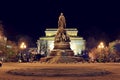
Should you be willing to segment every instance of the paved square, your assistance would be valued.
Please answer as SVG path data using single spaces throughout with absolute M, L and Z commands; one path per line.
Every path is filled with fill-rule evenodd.
M 4 66 L 0 67 L 0 80 L 119 80 L 120 76 L 120 63 L 84 63 L 68 64 L 53 64 L 37 63 L 3 63 L 3 65 Z M 7 72 L 11 71 L 16 74 L 11 74 Z M 21 73 L 22 75 L 17 74 L 17 73 Z M 105 74 L 107 73 L 109 72 L 109 74 Z M 25 74 L 27 75 L 24 75 Z

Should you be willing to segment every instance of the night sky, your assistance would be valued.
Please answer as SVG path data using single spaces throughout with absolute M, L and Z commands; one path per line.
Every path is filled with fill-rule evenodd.
M 34 42 L 36 42 L 38 38 L 45 35 L 44 32 L 46 28 L 57 28 L 57 26 L 58 18 L 61 12 L 63 12 L 66 19 L 67 27 L 68 28 L 77 28 L 79 31 L 78 36 L 82 36 L 85 40 L 86 39 L 89 37 L 94 37 L 99 40 L 103 40 L 112 41 L 119 38 L 120 34 L 120 4 L 119 2 L 107 1 L 92 1 L 68 0 L 6 0 L 8 1 L 5 0 L 1 1 L 0 2 L 0 20 L 3 21 L 4 28 L 6 32 L 6 36 L 11 40 L 17 41 L 16 38 L 19 35 L 27 35 L 33 38 Z

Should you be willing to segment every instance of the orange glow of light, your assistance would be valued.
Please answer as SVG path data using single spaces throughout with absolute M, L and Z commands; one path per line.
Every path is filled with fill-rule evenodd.
M 100 43 L 98 46 L 98 48 L 103 49 L 104 48 L 104 44 L 105 43 L 101 42 Z
M 21 49 L 25 49 L 27 47 L 25 43 L 23 41 L 20 46 Z

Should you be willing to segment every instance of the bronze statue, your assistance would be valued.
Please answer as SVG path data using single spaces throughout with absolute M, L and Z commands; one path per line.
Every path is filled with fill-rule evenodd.
M 58 28 L 65 28 L 66 26 L 66 21 L 64 16 L 62 12 L 59 17 L 58 24 Z
M 59 17 L 58 24 L 58 28 L 55 38 L 55 42 L 70 42 L 69 36 L 67 34 L 65 29 L 66 27 L 66 21 L 64 16 L 62 12 L 61 15 Z

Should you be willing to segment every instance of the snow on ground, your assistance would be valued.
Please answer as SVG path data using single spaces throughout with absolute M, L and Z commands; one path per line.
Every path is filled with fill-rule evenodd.
M 3 63 L 3 65 L 4 66 L 0 67 L 0 80 L 120 80 L 120 63 L 79 63 L 73 64 L 75 63 L 71 64 L 53 64 L 37 63 Z M 7 72 L 11 70 L 15 70 L 17 71 L 21 70 L 21 71 L 25 69 L 32 69 L 32 70 L 28 70 L 26 71 L 27 73 L 32 71 L 34 70 L 41 69 L 47 69 L 44 71 L 47 73 L 48 71 L 49 75 L 51 73 L 48 69 L 52 69 L 50 68 L 54 69 L 52 71 L 52 73 L 56 73 L 58 74 L 60 72 L 62 74 L 63 71 L 63 75 L 66 72 L 71 74 L 74 73 L 79 74 L 83 74 L 87 72 L 91 73 L 91 74 L 95 73 L 96 75 L 95 71 L 99 72 L 102 71 L 106 71 L 110 72 L 110 74 L 104 75 L 99 75 L 87 76 L 89 75 L 81 76 L 69 76 L 71 75 L 67 76 L 54 76 L 56 75 L 50 76 L 31 76 L 23 75 L 25 76 L 18 75 L 8 74 Z M 76 70 L 77 68 L 78 70 L 78 71 Z M 58 70 L 62 70 L 60 71 Z

